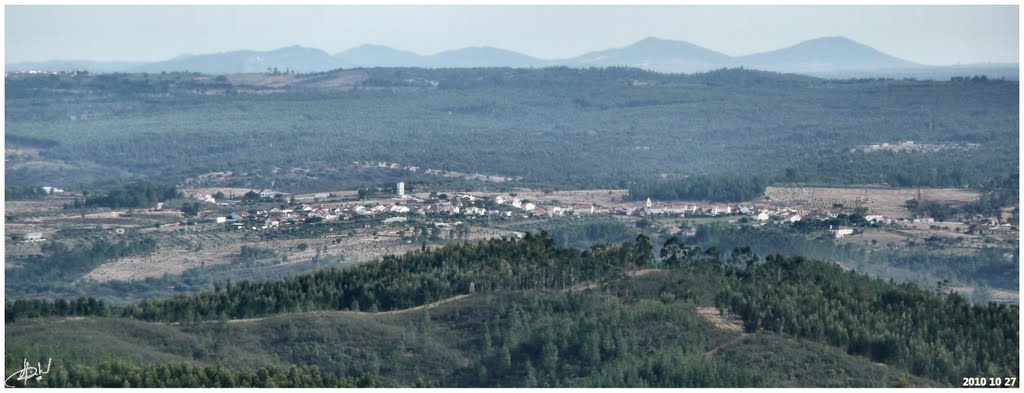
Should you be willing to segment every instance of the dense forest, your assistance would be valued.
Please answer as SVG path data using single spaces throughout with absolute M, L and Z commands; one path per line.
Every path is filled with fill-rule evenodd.
M 36 200 L 43 199 L 51 194 L 39 186 L 26 186 L 24 187 L 5 187 L 5 200 L 11 201 L 12 200 Z
M 45 242 L 41 249 L 46 255 L 32 255 L 8 260 L 22 266 L 16 269 L 5 269 L 5 295 L 10 296 L 21 296 L 40 293 L 62 292 L 61 284 L 68 284 L 105 262 L 117 258 L 136 255 L 145 255 L 156 251 L 158 245 L 156 240 L 148 237 L 143 237 L 136 240 L 122 240 L 115 243 L 104 241 L 98 241 L 88 245 L 70 246 L 60 242 Z
M 690 176 L 741 173 L 768 181 L 811 184 L 885 184 L 893 186 L 978 187 L 1018 166 L 1018 83 L 999 81 L 833 80 L 738 69 L 687 75 L 660 74 L 625 68 L 587 69 L 399 69 L 377 68 L 288 76 L 284 83 L 268 75 L 222 78 L 191 74 L 82 74 L 43 75 L 11 74 L 6 80 L 6 137 L 15 144 L 40 151 L 28 161 L 48 164 L 7 165 L 8 186 L 30 186 L 44 183 L 67 187 L 137 179 L 174 185 L 208 172 L 232 173 L 218 184 L 262 188 L 274 182 L 283 191 L 292 192 L 370 186 L 400 179 L 430 182 L 439 178 L 419 172 L 355 167 L 353 161 L 385 161 L 441 170 L 523 177 L 520 183 L 556 187 L 632 187 L 668 197 L 690 195 L 737 199 L 757 190 L 756 183 L 731 192 L 695 189 L 675 181 Z M 912 140 L 922 149 L 915 151 L 865 151 L 859 146 Z
M 830 239 L 816 239 L 777 228 L 732 227 L 721 225 L 700 225 L 691 241 L 706 247 L 717 247 L 727 250 L 738 247 L 749 246 L 756 252 L 763 255 L 776 253 L 789 256 L 800 256 L 837 262 L 849 268 L 867 273 L 904 280 L 914 278 L 920 285 L 932 286 L 936 281 L 947 280 L 955 283 L 979 285 L 1015 291 L 1019 288 L 1019 259 L 1014 249 L 987 248 L 970 254 L 946 252 L 921 248 L 868 250 L 852 245 L 837 245 Z M 931 282 L 925 281 L 922 277 L 932 277 Z
M 535 233 L 546 232 L 555 242 L 559 246 L 585 250 L 596 244 L 614 244 L 629 241 L 637 236 L 637 230 L 615 219 L 604 217 L 597 217 L 581 218 L 576 216 L 552 218 L 538 223 L 527 223 L 515 226 L 516 230 Z
M 144 182 L 126 184 L 114 189 L 109 190 L 105 194 L 88 197 L 84 204 L 87 208 L 97 206 L 108 207 L 113 209 L 124 208 L 154 207 L 157 203 L 183 196 L 174 186 L 169 186 Z
M 629 200 L 644 200 L 648 198 L 655 200 L 707 200 L 717 202 L 735 202 L 751 200 L 763 195 L 768 184 L 765 180 L 756 177 L 728 176 L 723 175 L 714 177 L 704 176 L 697 176 L 674 180 L 629 184 Z
M 937 293 L 914 286 L 873 279 L 829 263 L 784 256 L 759 257 L 747 246 L 725 255 L 716 249 L 702 250 L 675 237 L 656 247 L 645 236 L 617 245 L 596 245 L 585 251 L 558 247 L 550 237 L 530 235 L 521 240 L 495 240 L 411 253 L 345 269 L 334 268 L 275 281 L 226 283 L 209 292 L 113 307 L 91 299 L 6 302 L 4 311 L 9 343 L 34 353 L 9 332 L 41 319 L 84 315 L 89 323 L 132 323 L 138 329 L 160 322 L 191 326 L 189 334 L 215 334 L 212 329 L 228 329 L 227 320 L 271 318 L 282 330 L 261 339 L 296 343 L 286 351 L 307 351 L 284 356 L 291 361 L 326 350 L 324 343 L 342 338 L 305 340 L 304 335 L 324 335 L 299 327 L 295 318 L 317 310 L 342 310 L 353 314 L 338 314 L 338 319 L 406 309 L 444 299 L 458 299 L 456 310 L 433 319 L 428 311 L 410 313 L 409 327 L 424 341 L 409 340 L 413 353 L 432 351 L 431 328 L 475 331 L 461 342 L 458 352 L 479 360 L 430 376 L 375 361 L 376 368 L 336 368 L 333 383 L 344 386 L 370 374 L 387 383 L 409 385 L 428 380 L 443 386 L 774 386 L 782 383 L 777 374 L 756 372 L 725 357 L 709 357 L 705 352 L 718 333 L 707 332 L 692 309 L 698 306 L 715 306 L 742 319 L 745 331 L 762 341 L 774 335 L 818 343 L 824 348 L 882 364 L 920 378 L 959 387 L 963 375 L 1009 376 L 1018 374 L 1018 307 L 1004 304 L 972 304 L 955 294 Z M 85 372 L 65 381 L 66 386 L 123 383 L 124 379 L 94 380 Z M 195 360 L 216 359 L 222 343 L 189 355 Z M 156 365 L 143 367 L 126 375 L 160 372 Z M 64 349 L 68 359 L 85 355 Z M 320 377 L 307 376 L 304 383 L 316 384 Z M 823 382 L 806 380 L 804 386 L 818 386 Z M 329 366 L 329 357 L 313 362 Z

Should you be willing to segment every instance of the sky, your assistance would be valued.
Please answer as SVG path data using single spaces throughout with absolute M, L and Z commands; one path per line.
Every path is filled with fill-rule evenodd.
M 492 46 L 546 59 L 570 58 L 590 51 L 626 46 L 647 37 L 686 41 L 733 56 L 773 50 L 823 36 L 844 36 L 894 56 L 929 66 L 989 62 L 1019 62 L 1019 13 L 1017 5 L 982 6 L 916 5 L 905 6 L 771 5 L 657 5 L 641 6 L 589 5 L 477 6 L 461 5 L 318 5 L 296 6 L 243 5 L 223 6 L 167 5 L 156 6 L 5 5 L 5 63 L 48 60 L 157 61 L 188 53 L 198 54 L 242 50 L 268 50 L 297 45 L 321 49 L 332 54 L 364 44 L 378 44 L 425 54 L 471 46 Z

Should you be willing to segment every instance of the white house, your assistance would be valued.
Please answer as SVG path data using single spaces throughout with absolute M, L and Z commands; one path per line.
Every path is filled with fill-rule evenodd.
M 227 219 L 226 217 L 220 216 L 221 217 L 217 217 L 214 219 L 216 223 L 226 223 Z
M 387 223 L 404 222 L 408 219 L 404 216 L 399 216 L 397 217 L 393 217 L 383 220 L 383 223 Z
M 269 216 L 265 221 L 264 227 L 275 227 L 279 225 L 280 224 L 280 220 L 278 217 L 274 216 Z
M 534 211 L 532 210 L 536 209 L 536 205 L 528 202 L 528 203 L 523 204 L 521 205 L 523 210 L 530 211 Z
M 195 194 L 194 196 L 193 194 L 193 199 L 206 203 L 216 203 L 216 201 L 214 197 L 208 194 Z
M 758 221 L 767 221 L 771 218 L 770 217 L 767 212 L 761 212 L 755 216 L 755 219 Z
M 266 189 L 262 191 L 259 194 L 261 198 L 274 198 L 275 194 L 277 193 L 269 189 Z
M 881 222 L 885 219 L 883 215 L 867 215 L 864 217 L 866 221 L 871 222 Z
M 785 221 L 792 223 L 799 222 L 797 221 L 801 221 L 802 217 L 798 214 L 793 214 L 795 215 L 790 216 L 785 219 Z
M 727 214 L 731 214 L 732 212 L 731 206 L 726 206 L 722 207 L 718 206 L 714 206 L 711 213 L 712 215 Z
M 40 242 L 46 240 L 42 237 L 43 235 L 44 234 L 38 232 L 35 232 L 31 233 L 27 233 L 24 238 L 24 242 Z
M 853 234 L 853 229 L 849 227 L 844 226 L 840 226 L 832 229 L 830 226 L 830 231 L 835 238 L 841 238 Z

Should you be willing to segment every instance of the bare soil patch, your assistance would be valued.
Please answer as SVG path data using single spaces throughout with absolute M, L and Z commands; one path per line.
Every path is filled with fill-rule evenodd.
M 471 294 L 461 294 L 431 303 L 404 309 L 379 312 L 349 311 L 351 310 L 321 311 L 315 313 L 321 314 L 337 314 L 339 313 L 354 314 L 369 316 L 394 315 L 412 312 L 420 310 L 436 308 L 441 305 L 449 303 L 471 296 Z M 236 319 L 227 321 L 229 323 L 242 323 L 260 321 L 270 317 L 258 317 L 256 318 Z
M 730 315 L 723 316 L 719 309 L 715 307 L 698 307 L 697 309 L 698 315 L 712 323 L 715 326 L 721 329 L 743 333 L 742 321 L 737 316 Z
M 730 314 L 723 315 L 717 307 L 697 307 L 698 315 L 710 322 L 716 327 L 721 329 L 739 333 L 739 335 L 728 341 L 718 345 L 705 353 L 705 357 L 712 357 L 716 355 L 722 350 L 744 339 L 750 335 L 743 330 L 741 319 L 737 316 Z
M 991 300 L 995 302 L 1019 304 L 1019 293 L 1015 292 L 997 289 L 988 289 L 991 293 Z M 963 297 L 971 297 L 977 289 L 973 287 L 950 287 L 950 289 L 961 294 Z

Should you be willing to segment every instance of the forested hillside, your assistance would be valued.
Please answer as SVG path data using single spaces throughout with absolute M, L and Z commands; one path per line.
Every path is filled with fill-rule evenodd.
M 963 375 L 1002 377 L 1019 375 L 1018 307 L 1012 304 L 971 304 L 960 297 L 870 278 L 830 264 L 797 257 L 760 257 L 742 248 L 723 258 L 718 250 L 701 250 L 673 238 L 656 248 L 644 235 L 620 245 L 597 245 L 585 251 L 557 247 L 547 236 L 530 235 L 520 240 L 491 240 L 475 244 L 447 246 L 343 269 L 330 269 L 277 281 L 231 283 L 210 292 L 124 306 L 109 306 L 93 300 L 7 302 L 5 309 L 8 374 L 18 359 L 52 357 L 60 362 L 43 384 L 54 386 L 391 386 L 626 386 L 649 387 L 726 386 L 960 386 Z M 743 327 L 734 329 L 715 321 L 735 313 Z M 750 363 L 751 358 L 775 357 L 775 361 Z M 130 366 L 114 359 L 132 359 Z
M 208 172 L 232 172 L 223 185 L 264 187 L 274 181 L 283 191 L 308 191 L 377 184 L 394 179 L 396 174 L 353 168 L 352 161 L 385 161 L 436 169 L 523 177 L 523 183 L 571 187 L 583 186 L 648 189 L 653 195 L 686 196 L 697 190 L 644 185 L 658 178 L 676 179 L 695 174 L 746 173 L 767 182 L 887 184 L 895 186 L 975 186 L 1018 169 L 1018 82 L 963 78 L 947 82 L 903 80 L 830 80 L 737 69 L 690 75 L 659 74 L 632 69 L 378 69 L 341 70 L 315 74 L 210 76 L 195 74 L 10 74 L 5 81 L 7 146 L 26 149 L 28 159 L 7 164 L 7 186 L 34 186 L 44 183 L 69 187 L 138 178 L 172 185 Z M 861 145 L 914 141 L 920 149 L 909 151 L 865 151 Z M 430 176 L 406 172 L 405 176 L 429 180 Z M 748 196 L 746 191 L 727 195 L 729 199 Z

